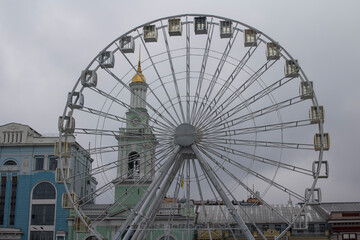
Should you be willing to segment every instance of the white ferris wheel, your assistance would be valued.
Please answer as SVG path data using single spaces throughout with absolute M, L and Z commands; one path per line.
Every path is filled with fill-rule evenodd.
M 324 111 L 317 101 L 313 82 L 307 78 L 298 60 L 294 58 L 277 42 L 261 31 L 238 21 L 213 15 L 185 14 L 158 19 L 133 28 L 110 43 L 96 56 L 82 72 L 68 96 L 67 104 L 59 121 L 60 174 L 68 195 L 64 196 L 74 210 L 76 217 L 95 238 L 105 239 L 100 226 L 111 221 L 119 223 L 112 230 L 113 239 L 147 239 L 152 232 L 163 230 L 163 235 L 157 239 L 175 239 L 178 232 L 187 239 L 196 234 L 206 233 L 211 237 L 219 228 L 235 239 L 238 235 L 253 240 L 255 231 L 266 239 L 251 211 L 251 207 L 261 205 L 262 209 L 272 214 L 286 225 L 279 230 L 279 239 L 303 220 L 304 210 L 309 204 L 318 204 L 321 200 L 321 191 L 315 186 L 319 178 L 328 178 L 328 163 L 323 158 L 323 152 L 329 149 L 329 135 L 323 131 Z M 75 135 L 81 146 L 89 146 L 89 154 L 93 161 L 91 170 L 88 166 L 78 167 L 76 172 L 71 170 L 67 161 L 72 157 L 66 141 Z M 290 200 L 301 203 L 291 218 L 274 207 L 274 203 L 286 203 Z M 97 183 L 96 189 L 76 189 L 78 185 Z

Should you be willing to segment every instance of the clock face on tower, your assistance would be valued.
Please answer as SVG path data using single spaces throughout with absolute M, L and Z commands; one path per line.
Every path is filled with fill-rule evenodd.
M 132 125 L 134 126 L 138 126 L 140 123 L 140 119 L 137 117 L 133 117 L 131 120 Z

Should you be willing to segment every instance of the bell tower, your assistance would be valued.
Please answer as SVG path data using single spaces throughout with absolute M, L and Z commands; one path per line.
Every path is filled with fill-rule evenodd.
M 130 107 L 126 115 L 126 128 L 121 128 L 117 137 L 119 147 L 118 150 L 118 158 L 117 177 L 114 182 L 115 186 L 115 202 L 119 201 L 123 207 L 116 208 L 120 210 L 124 207 L 131 208 L 135 206 L 152 181 L 154 176 L 155 152 L 157 141 L 149 125 L 149 116 L 146 107 L 146 96 L 148 85 L 141 68 L 141 54 L 139 51 L 139 60 L 137 70 L 129 85 L 131 93 L 130 103 Z

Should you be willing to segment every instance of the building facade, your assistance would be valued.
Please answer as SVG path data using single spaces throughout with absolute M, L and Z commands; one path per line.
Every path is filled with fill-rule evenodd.
M 325 214 L 328 220 L 328 224 L 330 225 L 331 233 L 331 240 L 360 240 L 360 202 L 338 202 L 336 203 L 324 203 L 319 205 L 319 209 Z
M 58 137 L 45 137 L 30 127 L 26 125 L 15 123 L 10 123 L 0 127 L 0 239 L 26 239 L 36 240 L 40 239 L 49 240 L 63 240 L 67 238 L 67 221 L 69 210 L 63 208 L 63 196 L 65 193 L 65 188 L 60 175 L 58 159 L 54 153 L 54 146 L 58 140 Z M 78 170 L 84 173 L 86 167 L 91 168 L 92 160 L 87 152 L 73 139 L 70 139 L 71 153 L 67 161 L 71 169 L 76 172 Z M 69 187 L 73 187 L 79 196 L 86 196 L 86 191 L 90 191 L 96 189 L 96 180 L 84 181 L 83 184 L 71 185 L 75 177 L 68 175 L 69 181 Z

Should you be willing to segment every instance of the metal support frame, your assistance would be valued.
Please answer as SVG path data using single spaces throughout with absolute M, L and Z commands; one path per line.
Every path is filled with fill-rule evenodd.
M 161 206 L 162 200 L 165 197 L 166 193 L 169 189 L 176 175 L 176 174 L 179 170 L 183 161 L 180 157 L 176 158 L 175 163 L 170 173 L 164 181 L 164 184 L 162 185 L 157 193 L 155 198 L 148 210 L 144 219 L 148 221 L 144 222 L 144 221 L 141 222 L 136 230 L 135 234 L 133 236 L 134 239 L 143 239 L 144 235 L 146 232 L 145 230 L 148 226 L 151 221 L 149 221 L 150 220 L 155 217 L 155 215 L 160 206 Z
M 130 226 L 126 234 L 123 239 L 129 239 L 134 230 L 133 226 L 137 225 L 146 209 L 151 202 L 159 186 L 173 164 L 175 159 L 179 152 L 180 148 L 181 147 L 177 146 L 170 155 L 162 167 L 159 171 L 159 175 L 150 185 L 148 189 L 142 197 L 130 215 L 114 237 L 115 240 L 120 240 L 122 235 L 124 234 L 128 226 Z
M 197 147 L 193 144 L 191 147 L 200 163 L 206 174 L 207 175 L 217 191 L 224 202 L 229 211 L 229 212 L 236 222 L 241 229 L 246 239 L 250 240 L 254 240 L 254 238 L 244 221 L 239 214 L 227 196 L 217 180 L 211 169 L 201 154 Z

